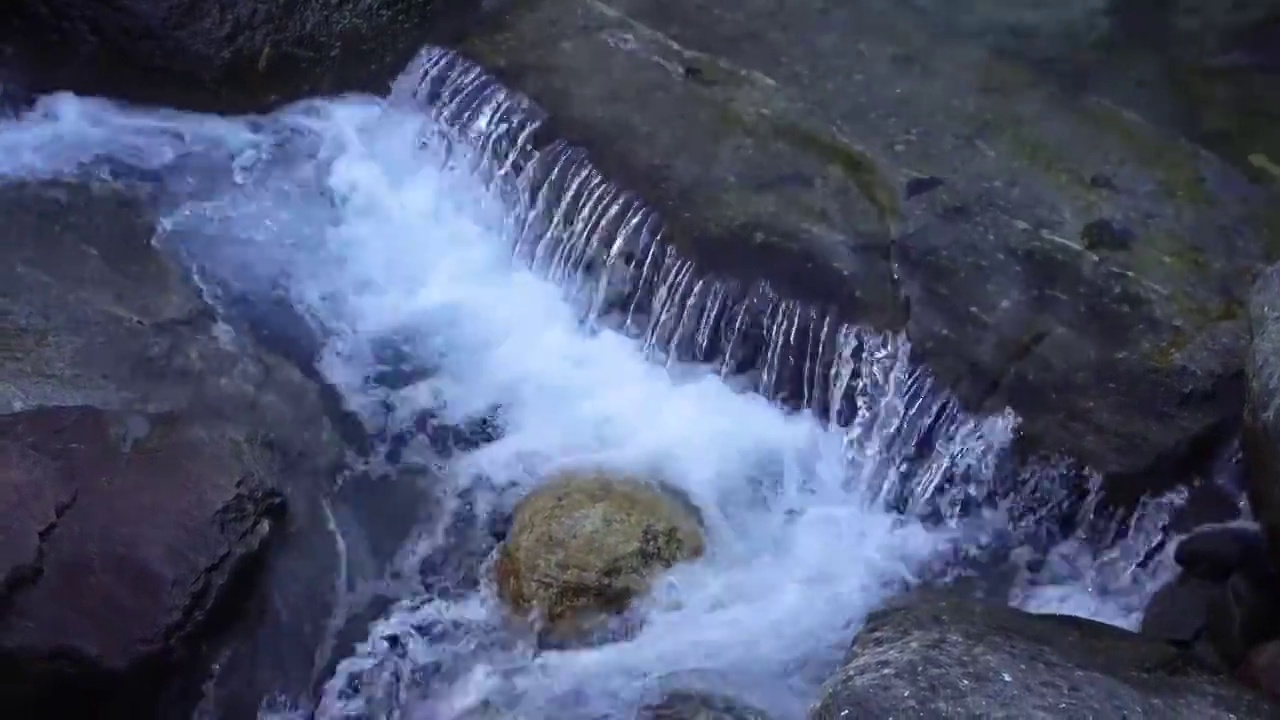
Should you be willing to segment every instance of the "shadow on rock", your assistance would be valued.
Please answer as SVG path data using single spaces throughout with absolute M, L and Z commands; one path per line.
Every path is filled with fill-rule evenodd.
M 64 90 L 203 111 L 244 112 L 260 110 L 311 95 L 363 91 L 384 92 L 386 84 L 426 40 L 446 38 L 481 11 L 481 0 L 267 0 L 112 0 L 15 0 L 0 23 L 0 63 L 30 95 Z

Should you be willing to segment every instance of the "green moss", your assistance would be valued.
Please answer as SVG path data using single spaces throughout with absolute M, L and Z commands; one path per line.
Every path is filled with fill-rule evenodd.
M 51 334 L 41 331 L 0 326 L 0 361 L 23 361 L 33 354 L 50 347 L 54 343 Z
M 1078 197 L 1081 192 L 1089 193 L 1093 191 L 1086 176 L 1073 167 L 1064 154 L 1036 134 L 1029 126 L 1016 121 L 1002 133 L 1005 144 L 1015 155 L 1032 167 L 1044 173 L 1058 185 L 1060 189 Z
M 1182 328 L 1175 328 L 1169 340 L 1156 348 L 1152 355 L 1152 360 L 1157 366 L 1167 368 L 1175 365 L 1179 355 L 1189 346 L 1191 335 Z
M 1158 136 L 1156 129 L 1118 108 L 1103 102 L 1089 102 L 1080 114 L 1096 128 L 1117 139 L 1135 155 L 1136 159 L 1155 175 L 1162 188 L 1169 196 L 1202 206 L 1209 206 L 1213 200 L 1206 187 L 1197 150 L 1179 141 Z
M 818 128 L 765 110 L 745 107 L 727 102 L 724 122 L 729 127 L 755 134 L 762 134 L 791 145 L 817 158 L 849 179 L 863 196 L 875 209 L 881 224 L 888 232 L 895 228 L 901 214 L 897 191 L 880 170 L 874 159 L 831 130 Z

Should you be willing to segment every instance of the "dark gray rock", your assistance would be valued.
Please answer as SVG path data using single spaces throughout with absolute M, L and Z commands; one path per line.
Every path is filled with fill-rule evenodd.
M 1228 525 L 1200 529 L 1179 541 L 1173 558 L 1186 573 L 1211 581 L 1224 582 L 1234 573 L 1241 570 L 1257 576 L 1272 572 L 1270 560 L 1267 555 L 1265 540 L 1259 529 L 1251 526 Z
M 873 614 L 852 645 L 844 667 L 826 684 L 822 698 L 809 715 L 814 720 L 836 720 L 840 718 L 1008 718 L 1109 717 L 1149 718 L 1180 717 L 1220 718 L 1271 717 L 1277 709 L 1245 688 L 1201 669 L 1193 658 L 1170 645 L 1092 621 L 1067 616 L 1033 615 L 1000 605 L 982 603 L 944 589 L 916 592 L 894 607 Z
M 1214 600 L 1225 592 L 1224 584 L 1183 573 L 1156 591 L 1145 608 L 1140 630 L 1143 635 L 1166 641 L 1190 644 L 1198 640 L 1208 623 L 1209 609 Z
M 1241 666 L 1254 648 L 1280 637 L 1280 615 L 1275 614 L 1275 608 L 1280 600 L 1280 586 L 1273 575 L 1261 577 L 1245 572 L 1236 572 L 1226 581 L 1222 592 L 1212 595 L 1207 613 L 1206 638 L 1226 665 L 1234 669 Z
M 0 611 L 0 637 L 8 658 L 55 657 L 74 650 L 73 677 L 55 679 L 56 698 L 118 704 L 130 717 L 151 717 L 153 701 L 178 716 L 188 717 L 202 683 L 213 696 L 206 704 L 218 717 L 254 717 L 262 698 L 277 691 L 305 701 L 332 653 L 343 620 L 363 610 L 358 582 L 382 576 L 387 555 L 409 531 L 406 511 L 423 492 L 369 485 L 364 493 L 338 493 L 334 482 L 346 449 L 334 431 L 335 399 L 296 366 L 259 346 L 247 329 L 224 326 L 182 271 L 150 242 L 154 227 L 146 196 L 125 188 L 63 183 L 0 185 L 0 443 L 4 455 L 1 573 L 12 616 Z M 85 449 L 44 452 L 61 438 L 51 421 L 30 425 L 52 411 L 41 408 L 82 408 L 72 426 Z M 251 552 L 268 523 L 257 521 L 282 499 L 287 510 L 271 527 L 263 552 Z M 230 569 L 244 566 L 253 584 L 232 583 Z M 102 612 L 84 606 L 90 597 L 102 600 Z M 128 612 L 103 614 L 127 600 Z M 217 674 L 207 679 L 210 656 L 216 659 Z M 252 449 L 254 463 L 237 454 L 239 448 Z M 21 660 L 25 672 L 46 667 Z M 157 664 L 165 657 L 183 657 L 185 662 Z M 6 677 L 5 692 L 23 688 Z M 65 615 L 83 609 L 82 620 Z
M 1140 629 L 1141 635 L 1174 644 L 1207 669 L 1223 674 L 1229 673 L 1231 668 L 1220 654 L 1206 631 L 1210 624 L 1210 614 L 1227 591 L 1225 584 L 1190 575 L 1184 572 L 1155 592 L 1144 610 Z
M 258 110 L 308 95 L 363 90 L 380 92 L 429 35 L 447 35 L 451 22 L 480 11 L 481 0 L 137 0 L 13 0 L 0 20 L 0 62 L 8 73 L 16 73 L 28 92 L 37 94 L 62 89 L 173 106 L 226 111 Z
M 692 691 L 674 691 L 666 695 L 659 701 L 641 709 L 637 720 L 770 720 L 763 712 L 728 697 Z
M 266 541 L 282 504 L 271 486 L 277 472 L 269 453 L 250 438 L 171 415 L 111 413 L 88 407 L 45 408 L 0 417 L 0 480 L 3 486 L 2 566 L 6 589 L 0 599 L 0 670 L 5 676 L 3 700 L 7 706 L 102 716 L 102 706 L 121 713 L 164 685 L 163 664 L 184 660 L 193 639 L 210 628 L 210 619 Z
M 1247 465 L 1246 486 L 1251 509 L 1266 534 L 1274 562 L 1280 562 L 1280 266 L 1272 266 L 1258 278 L 1253 288 L 1249 308 L 1252 343 L 1248 358 L 1248 396 L 1242 440 Z
M 699 0 L 676 5 L 648 0 L 538 0 L 513 5 L 467 37 L 460 49 L 550 112 L 551 131 L 587 148 L 606 175 L 653 201 L 671 224 L 670 239 L 706 270 L 766 278 L 785 295 L 840 308 L 843 318 L 908 331 L 915 352 L 971 409 L 1013 408 L 1023 418 L 1022 433 L 1036 448 L 1070 453 L 1101 471 L 1123 477 L 1173 467 L 1203 438 L 1237 422 L 1243 391 L 1245 278 L 1275 253 L 1276 206 L 1228 165 L 1108 102 L 1061 90 L 1030 63 L 945 28 L 948 24 L 901 3 L 812 2 L 780 11 L 776 3 Z M 927 193 L 903 193 L 918 178 L 944 179 Z
M 1175 559 L 1184 572 L 1155 593 L 1145 610 L 1141 631 L 1145 635 L 1207 650 L 1210 657 L 1232 672 L 1242 666 L 1255 648 L 1270 642 L 1280 634 L 1280 619 L 1273 610 L 1280 601 L 1280 578 L 1274 569 L 1259 531 L 1254 527 L 1223 526 L 1202 529 L 1181 541 L 1175 551 Z
M 1280 701 L 1280 641 L 1272 641 L 1256 648 L 1251 652 L 1245 664 L 1238 673 L 1241 679 L 1265 693 L 1275 701 Z

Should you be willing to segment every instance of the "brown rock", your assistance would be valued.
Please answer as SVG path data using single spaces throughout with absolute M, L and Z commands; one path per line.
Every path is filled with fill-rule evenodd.
M 39 409 L 0 417 L 0 483 L 4 496 L 0 533 L 5 590 L 0 628 L 0 664 L 21 679 L 10 683 L 5 700 L 36 708 L 52 700 L 46 695 L 80 688 L 91 692 L 107 686 L 135 689 L 156 684 L 150 675 L 159 663 L 180 660 L 184 650 L 232 588 L 232 579 L 257 553 L 281 504 L 278 494 L 267 489 L 272 468 L 250 439 L 194 424 L 172 414 L 146 416 L 81 407 Z
M 321 388 L 242 329 L 230 335 L 182 269 L 152 243 L 156 223 L 144 193 L 103 183 L 40 182 L 0 185 L 0 532 L 0 678 L 0 707 L 27 707 L 40 718 L 114 705 L 126 717 L 165 717 L 152 704 L 167 671 L 164 707 L 185 718 L 205 687 L 213 689 L 218 717 L 254 717 L 264 694 L 277 691 L 304 698 L 325 655 L 329 621 L 339 603 L 336 576 L 381 573 L 358 562 L 340 566 L 332 520 L 345 533 L 354 522 L 333 496 L 333 475 L 344 451 L 330 423 Z M 241 597 L 232 568 L 245 567 L 278 492 L 288 501 L 288 516 L 274 524 L 261 583 Z M 217 677 L 207 682 L 204 661 L 159 663 L 203 648 L 217 658 Z M 385 493 L 365 491 L 360 500 L 374 508 Z M 388 533 L 390 512 L 367 525 Z
M 564 640 L 578 634 L 596 619 L 622 611 L 634 597 L 644 592 L 652 575 L 679 562 L 698 557 L 704 552 L 702 531 L 696 511 L 659 486 L 642 480 L 605 475 L 568 473 L 552 478 L 536 489 L 517 506 L 509 535 L 500 548 L 496 567 L 499 595 L 520 613 L 538 612 L 547 623 L 550 637 Z

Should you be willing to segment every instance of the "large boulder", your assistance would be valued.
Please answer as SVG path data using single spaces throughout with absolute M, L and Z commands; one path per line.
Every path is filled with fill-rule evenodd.
M 215 717 L 254 717 L 263 697 L 277 691 L 305 701 L 333 650 L 333 629 L 362 607 L 345 595 L 356 581 L 383 572 L 363 551 L 366 533 L 408 532 L 402 508 L 413 508 L 411 493 L 375 485 L 340 493 L 334 479 L 347 451 L 332 422 L 341 419 L 335 396 L 306 376 L 312 372 L 266 350 L 247 326 L 223 324 L 185 273 L 151 242 L 155 227 L 145 195 L 125 187 L 51 182 L 0 185 L 0 465 L 4 582 L 0 613 L 1 703 L 53 714 L 99 703 L 133 717 L 154 716 L 156 701 L 177 716 L 188 716 L 203 684 Z
M 1280 619 L 1273 611 L 1280 599 L 1280 579 L 1267 553 L 1261 532 L 1255 527 L 1239 525 L 1204 528 L 1179 541 L 1173 557 L 1183 571 L 1153 595 L 1144 612 L 1141 627 L 1142 634 L 1193 648 L 1206 662 L 1230 671 L 1240 671 L 1256 650 L 1280 637 Z
M 0 549 L 0 573 L 4 577 L 3 614 L 0 618 L 0 661 L 6 705 L 41 709 L 78 702 L 75 714 L 97 715 L 105 695 L 113 712 L 126 712 L 145 695 L 164 687 L 163 665 L 181 660 L 193 637 L 211 630 L 210 615 L 244 575 L 270 533 L 281 502 L 271 485 L 279 469 L 257 439 L 181 416 L 116 413 L 86 407 L 44 408 L 0 417 Z
M 646 481 L 595 474 L 566 473 L 546 480 L 515 507 L 511 528 L 499 550 L 495 569 L 500 596 L 520 614 L 538 613 L 545 624 L 544 637 L 551 642 L 572 642 L 602 619 L 625 610 L 631 600 L 646 590 L 653 574 L 702 555 L 704 541 L 699 516 L 693 508 L 666 489 Z
M 853 717 L 898 718 L 1200 717 L 1205 718 L 1271 717 L 1277 709 L 1250 690 L 1200 667 L 1196 659 L 1171 645 L 1093 621 L 1068 616 L 1034 615 L 1001 605 L 987 604 L 946 589 L 917 591 L 893 607 L 873 614 L 854 640 L 843 667 L 830 679 L 810 715 L 813 720 L 834 720 Z
M 1243 279 L 1276 254 L 1277 207 L 1233 168 L 1111 103 L 1061 90 L 1029 63 L 957 35 L 907 3 L 808 2 L 780 12 L 774 2 L 709 0 L 672 5 L 654 0 L 536 0 L 512 5 L 469 36 L 459 49 L 549 112 L 551 132 L 529 136 L 534 144 L 561 136 L 586 148 L 605 174 L 652 201 L 669 222 L 667 237 L 705 270 L 765 278 L 785 296 L 839 309 L 839 318 L 908 332 L 915 353 L 975 411 L 1012 407 L 1022 418 L 1021 435 L 1037 449 L 1068 452 L 1103 472 L 1125 477 L 1178 463 L 1202 439 L 1238 422 L 1247 338 Z

